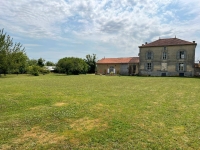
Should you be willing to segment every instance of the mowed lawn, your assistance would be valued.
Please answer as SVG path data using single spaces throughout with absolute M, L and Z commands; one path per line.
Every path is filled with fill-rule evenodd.
M 20 149 L 22 150 L 27 149 L 200 149 L 200 79 L 196 78 L 162 77 L 146 77 L 83 75 L 71 76 L 52 74 L 48 75 L 41 75 L 37 77 L 26 75 L 10 75 L 0 78 L 0 149 Z

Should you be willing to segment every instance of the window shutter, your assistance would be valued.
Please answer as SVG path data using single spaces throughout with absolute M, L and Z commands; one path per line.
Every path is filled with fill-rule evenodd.
M 115 68 L 113 71 L 114 75 L 115 73 Z
M 166 60 L 167 60 L 169 55 L 168 54 L 168 47 L 166 51 L 165 50 L 166 54 Z
M 184 71 L 187 71 L 187 65 L 188 64 L 184 63 Z
M 151 67 L 152 65 L 151 70 L 152 72 L 154 69 L 154 63 L 151 63 Z
M 108 67 L 107 73 L 109 74 L 109 69 Z
M 176 56 L 177 58 L 178 60 L 180 56 L 179 57 L 180 51 L 178 51 Z
M 148 52 L 146 52 L 145 58 L 148 59 Z
M 179 63 L 177 63 L 176 66 L 176 71 L 179 71 Z
M 184 51 L 184 59 L 187 59 L 187 51 Z
M 153 51 L 152 53 L 151 51 L 151 59 L 153 59 L 154 55 Z
M 144 64 L 144 69 L 147 70 L 147 63 Z

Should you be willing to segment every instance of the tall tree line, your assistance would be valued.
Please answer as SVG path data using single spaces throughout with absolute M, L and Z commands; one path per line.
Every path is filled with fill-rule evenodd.
M 0 75 L 3 74 L 5 75 L 9 73 L 29 73 L 33 75 L 38 75 L 41 73 L 43 74 L 48 72 L 48 70 L 43 66 L 55 66 L 56 64 L 56 71 L 59 73 L 74 74 L 91 73 L 95 73 L 96 67 L 96 55 L 94 54 L 92 55 L 88 54 L 85 59 L 73 57 L 69 57 L 61 58 L 55 65 L 53 62 L 49 61 L 48 60 L 45 64 L 45 60 L 42 58 L 37 59 L 39 60 L 33 59 L 29 59 L 26 54 L 25 52 L 25 48 L 23 47 L 21 43 L 14 43 L 12 38 L 4 32 L 3 28 L 1 31 L 0 29 Z
M 21 43 L 14 43 L 12 38 L 4 32 L 3 28 L 1 31 L 0 29 L 0 75 L 2 72 L 5 76 L 8 73 L 13 72 L 20 73 L 24 73 L 25 70 L 24 69 L 26 64 L 27 58 L 26 54 L 23 47 L 22 47 Z

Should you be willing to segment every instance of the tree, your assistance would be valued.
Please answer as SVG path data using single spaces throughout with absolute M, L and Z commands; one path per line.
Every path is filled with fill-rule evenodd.
M 39 76 L 39 74 L 41 67 L 40 67 L 36 65 L 31 65 L 33 66 L 29 66 L 28 69 L 28 73 L 34 75 L 35 76 Z
M 20 43 L 13 43 L 13 39 L 8 35 L 6 33 L 5 34 L 3 30 L 4 29 L 0 30 L 0 75 L 2 72 L 5 76 L 7 73 L 11 73 L 15 72 L 20 73 L 20 67 L 22 72 L 23 72 L 22 67 L 23 69 L 25 65 L 28 57 L 26 55 L 24 49 Z
M 41 58 L 39 58 L 38 61 L 37 65 L 41 67 L 43 67 L 45 62 L 45 60 Z
M 48 61 L 44 64 L 47 66 L 55 66 L 55 64 L 53 62 L 49 61 Z
M 66 57 L 61 59 L 60 59 L 57 64 L 56 66 L 57 70 L 59 73 L 74 74 L 76 75 L 82 73 L 86 73 L 88 70 L 88 66 L 84 60 L 80 58 L 70 57 Z
M 88 71 L 88 73 L 95 73 L 96 69 L 96 54 L 91 55 L 87 54 L 89 55 L 86 55 L 86 57 L 85 61 L 88 65 L 89 66 Z
M 39 64 L 37 63 L 39 62 L 35 59 L 28 59 L 28 66 L 31 66 Z

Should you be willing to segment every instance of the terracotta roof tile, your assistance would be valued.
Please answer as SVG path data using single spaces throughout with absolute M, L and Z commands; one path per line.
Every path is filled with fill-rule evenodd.
M 197 45 L 197 43 L 195 43 L 183 40 L 176 38 L 170 38 L 166 39 L 160 39 L 155 41 L 148 44 L 146 44 L 138 47 L 148 47 L 163 46 L 167 46 L 182 45 Z
M 115 63 L 113 64 L 119 63 L 117 64 L 122 63 L 139 63 L 139 57 L 125 57 L 123 58 L 102 58 L 102 59 L 97 61 L 97 64 L 112 64 Z

